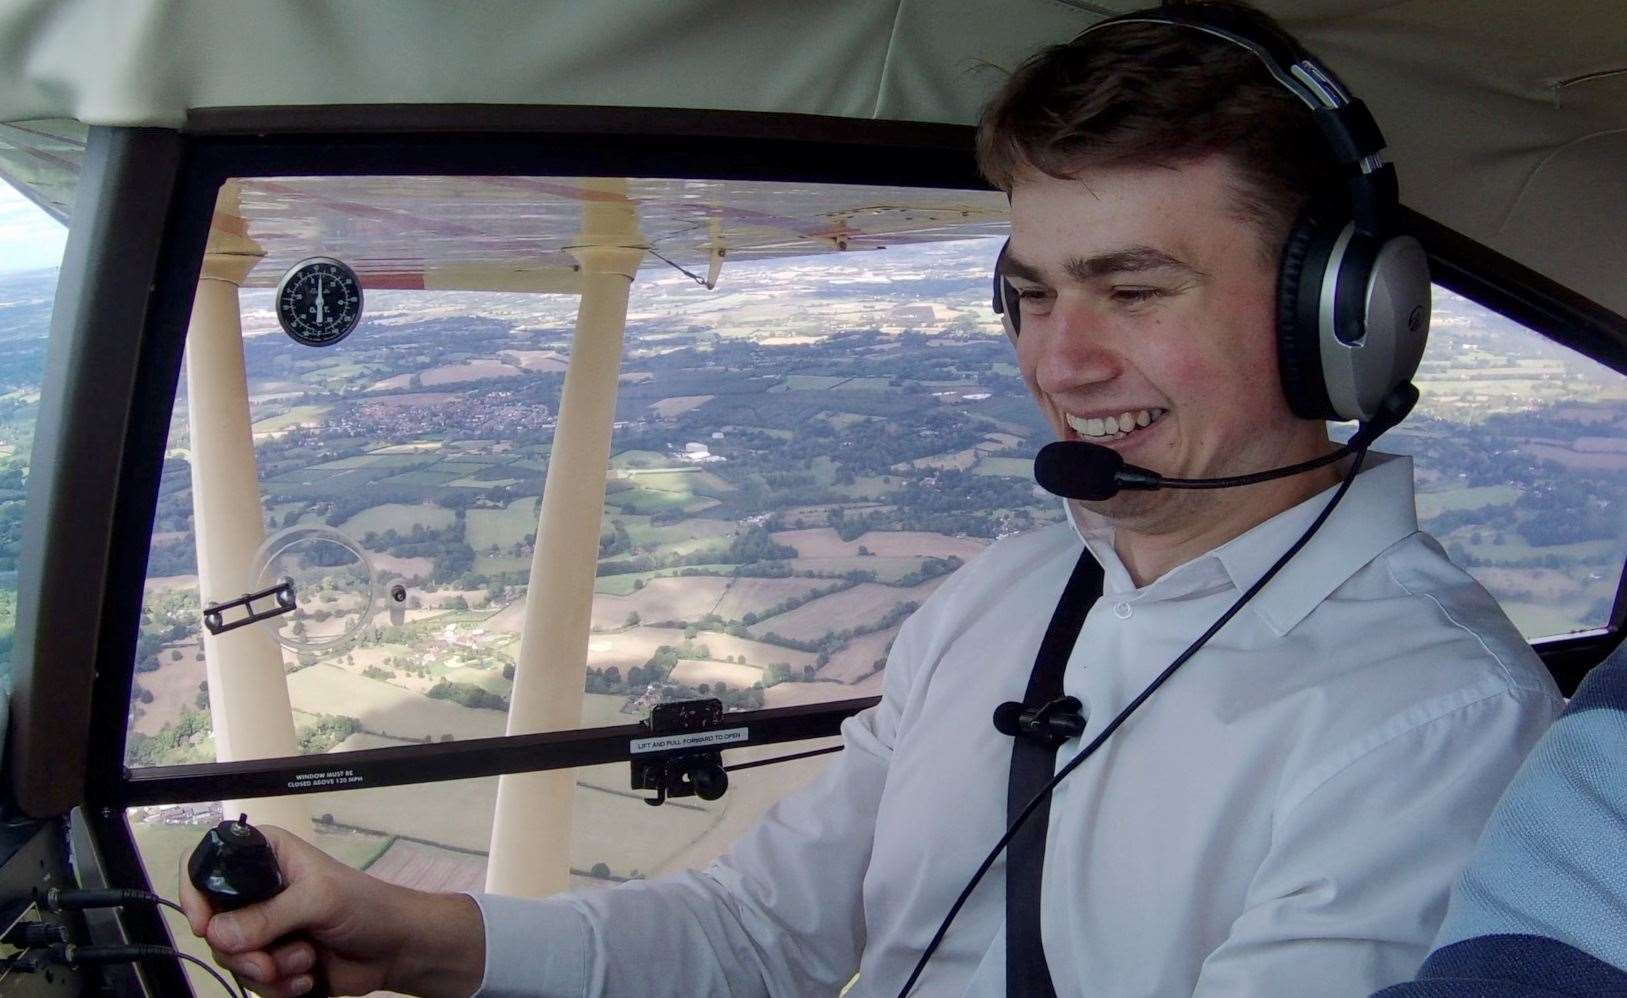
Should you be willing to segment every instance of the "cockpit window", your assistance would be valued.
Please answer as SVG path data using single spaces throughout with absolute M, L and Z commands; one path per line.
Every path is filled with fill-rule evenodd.
M 989 270 L 1005 230 L 1005 199 L 996 193 L 729 181 L 630 180 L 611 198 L 601 181 L 567 178 L 289 178 L 228 183 L 203 269 L 166 451 L 147 573 L 125 759 L 135 768 L 443 743 L 522 732 L 632 725 L 661 704 L 715 696 L 731 711 L 847 700 L 879 694 L 889 648 L 904 619 L 960 567 L 1000 537 L 1057 521 L 1062 506 L 1032 483 L 1032 454 L 1052 436 L 1026 392 L 989 300 Z M 1501 601 L 1530 638 L 1603 625 L 1620 577 L 1627 399 L 1616 375 L 1439 287 L 1418 412 L 1379 445 L 1417 460 L 1420 522 Z M 827 759 L 802 759 L 740 774 L 725 797 L 646 806 L 624 763 L 576 769 L 568 883 L 586 888 L 703 864 L 782 795 L 813 778 Z M 499 777 L 302 795 L 315 842 L 347 862 L 422 889 L 479 889 L 486 881 Z M 217 801 L 131 807 L 130 823 L 154 878 L 169 878 L 178 850 L 223 814 Z M 630 283 L 623 337 L 605 350 L 584 310 L 584 282 L 619 268 Z M 632 205 L 641 236 L 618 243 L 593 227 L 584 206 L 620 199 Z M 731 764 L 807 749 L 806 744 L 739 749 Z M 583 412 L 597 412 L 599 458 L 584 450 Z M 604 254 L 532 233 L 574 231 Z M 590 597 L 567 610 L 574 585 Z
M 625 180 L 639 236 L 621 267 L 633 276 L 621 348 L 581 363 L 618 365 L 593 391 L 614 392 L 605 465 L 548 478 L 563 431 L 583 277 L 583 251 L 545 233 L 578 229 L 606 182 L 566 178 L 309 178 L 232 181 L 200 285 L 154 523 L 126 751 L 132 767 L 453 741 L 508 733 L 634 723 L 659 703 L 715 696 L 731 711 L 874 696 L 902 619 L 993 539 L 1056 520 L 1061 507 L 1032 484 L 1030 456 L 1050 435 L 1026 394 L 987 300 L 988 270 L 1004 227 L 1004 200 L 992 193 L 729 181 Z M 1614 373 L 1439 287 L 1419 410 L 1381 445 L 1417 458 L 1421 525 L 1501 601 L 1528 638 L 1563 634 L 1604 625 L 1621 575 L 1627 397 Z M 291 716 L 293 737 L 220 751 L 232 710 Z M 596 545 L 538 550 L 539 531 L 599 503 Z M 567 558 L 592 577 L 584 639 L 557 586 Z M 543 691 L 518 725 L 509 723 L 517 676 L 528 656 Z M 240 684 L 267 660 L 278 680 L 227 700 L 210 682 Z
M 9 688 L 11 654 L 17 606 L 17 581 L 31 448 L 38 411 L 53 300 L 66 236 L 65 227 L 0 178 L 0 688 Z
M 1429 346 L 1416 380 L 1422 396 L 1416 412 L 1380 443 L 1380 448 L 1416 456 L 1420 526 L 1440 540 L 1450 557 L 1488 588 L 1527 638 L 1535 639 L 1606 627 L 1627 553 L 1627 382 L 1617 373 L 1450 291 L 1436 286 Z
M 280 178 L 234 185 L 247 239 L 264 255 L 241 277 L 235 312 L 214 301 L 207 261 L 167 450 L 150 558 L 126 760 L 134 767 L 222 759 L 216 715 L 233 710 L 210 683 L 241 682 L 254 655 L 278 660 L 301 754 L 504 735 L 528 639 L 536 662 L 557 662 L 559 552 L 538 551 L 552 488 L 561 509 L 602 501 L 591 568 L 584 671 L 571 688 L 550 684 L 544 729 L 634 724 L 659 703 L 714 696 L 734 710 L 849 699 L 879 694 L 882 668 L 897 628 L 950 574 L 999 536 L 1055 520 L 1060 506 L 1033 486 L 1029 458 L 1045 437 L 987 301 L 987 272 L 1005 222 L 999 194 L 795 184 L 628 180 L 650 246 L 632 282 L 615 391 L 603 488 L 591 497 L 548 475 L 572 408 L 565 403 L 579 307 L 573 257 L 526 244 L 522 227 L 499 214 L 568 215 L 574 230 L 586 180 Z M 456 259 L 485 219 L 535 257 L 533 272 L 485 273 Z M 829 239 L 779 231 L 823 202 L 835 207 Z M 460 218 L 401 218 L 431 196 L 469 201 Z M 321 333 L 360 298 L 355 328 L 325 342 Z M 357 263 L 360 294 L 352 294 L 347 271 L 309 258 Z M 441 270 L 409 260 L 412 253 L 451 259 Z M 438 290 L 444 283 L 531 290 Z M 211 532 L 236 553 L 211 551 Z M 399 235 L 403 226 L 445 250 Z M 657 232 L 685 234 L 668 247 Z

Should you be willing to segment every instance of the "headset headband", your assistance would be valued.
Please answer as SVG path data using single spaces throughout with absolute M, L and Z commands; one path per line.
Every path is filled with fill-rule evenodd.
M 1136 12 L 1104 19 L 1076 35 L 1074 44 L 1089 34 L 1121 23 L 1148 23 L 1190 28 L 1234 44 L 1257 57 L 1271 76 L 1308 108 L 1336 161 L 1346 173 L 1352 218 L 1359 232 L 1375 237 L 1392 231 L 1399 195 L 1394 169 L 1384 158 L 1385 143 L 1377 124 L 1364 102 L 1350 96 L 1350 92 L 1332 71 L 1285 34 L 1261 31 L 1223 9 L 1201 8 L 1196 10 Z

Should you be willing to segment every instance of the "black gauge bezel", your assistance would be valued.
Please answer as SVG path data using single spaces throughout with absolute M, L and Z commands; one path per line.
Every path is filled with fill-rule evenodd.
M 361 281 L 355 270 L 336 258 L 317 256 L 302 260 L 290 267 L 277 286 L 273 307 L 280 327 L 294 341 L 309 347 L 327 347 L 335 345 L 349 336 L 359 324 L 365 305 Z M 338 270 L 337 276 L 348 283 L 353 290 L 356 298 L 355 306 L 344 326 L 334 335 L 312 336 L 297 330 L 294 324 L 304 322 L 288 313 L 285 307 L 284 295 L 289 285 L 303 279 L 307 271 L 323 265 Z

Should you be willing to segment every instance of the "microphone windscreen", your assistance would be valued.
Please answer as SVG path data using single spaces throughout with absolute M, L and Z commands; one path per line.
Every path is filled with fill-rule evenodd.
M 1038 484 L 1047 491 L 1062 497 L 1090 501 L 1110 498 L 1121 489 L 1115 475 L 1124 465 L 1124 457 L 1110 448 L 1079 441 L 1057 441 L 1042 447 L 1034 461 L 1034 475 Z
M 1018 735 L 1021 729 L 1020 724 L 1020 716 L 1025 707 L 1022 703 L 1014 701 L 1008 701 L 999 705 L 993 713 L 993 722 L 996 730 L 1003 734 L 1014 737 Z

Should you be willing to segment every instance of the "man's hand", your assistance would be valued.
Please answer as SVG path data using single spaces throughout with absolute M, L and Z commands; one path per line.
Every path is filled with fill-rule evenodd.
M 275 826 L 259 826 L 274 852 L 288 887 L 270 900 L 218 915 L 181 870 L 180 900 L 194 934 L 206 939 L 217 963 L 240 976 L 257 995 L 296 996 L 312 987 L 311 969 L 319 963 L 334 994 L 362 994 L 381 989 L 432 996 L 470 996 L 479 985 L 484 965 L 484 926 L 478 909 L 469 897 L 453 894 L 431 894 L 389 884 L 342 864 L 296 836 Z

